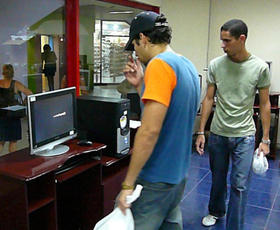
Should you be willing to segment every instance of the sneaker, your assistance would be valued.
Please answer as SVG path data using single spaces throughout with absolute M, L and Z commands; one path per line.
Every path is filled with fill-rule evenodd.
M 205 226 L 209 227 L 210 226 L 215 225 L 216 221 L 217 221 L 218 217 L 214 216 L 209 214 L 210 215 L 205 216 L 202 220 L 202 224 Z

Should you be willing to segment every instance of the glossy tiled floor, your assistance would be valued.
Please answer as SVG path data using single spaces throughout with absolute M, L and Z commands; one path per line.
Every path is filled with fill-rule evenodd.
M 269 160 L 270 167 L 266 174 L 262 176 L 260 176 L 253 174 L 248 198 L 246 215 L 245 218 L 245 230 L 275 230 L 280 229 L 280 170 L 279 166 L 280 160 Z M 202 217 L 208 213 L 208 203 L 211 185 L 211 174 L 209 167 L 208 154 L 201 156 L 193 152 L 189 176 L 181 206 L 183 216 L 184 230 L 225 230 L 225 219 L 219 220 L 215 226 L 207 227 L 202 226 L 201 221 Z M 280 152 L 276 153 L 279 157 Z

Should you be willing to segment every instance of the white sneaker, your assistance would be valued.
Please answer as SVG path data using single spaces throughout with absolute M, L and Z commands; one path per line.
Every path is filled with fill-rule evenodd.
M 214 216 L 209 214 L 210 215 L 205 216 L 202 220 L 202 224 L 205 226 L 209 227 L 210 226 L 215 225 L 216 221 L 217 221 L 218 217 Z

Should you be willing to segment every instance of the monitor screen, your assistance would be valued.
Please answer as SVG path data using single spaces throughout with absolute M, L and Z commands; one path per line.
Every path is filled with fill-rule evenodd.
M 68 88 L 36 94 L 29 95 L 27 99 L 28 118 L 29 128 L 30 146 L 31 154 L 46 156 L 50 156 L 62 154 L 68 151 L 69 147 L 65 145 L 60 145 L 60 144 L 77 136 L 76 105 L 76 92 L 75 87 Z

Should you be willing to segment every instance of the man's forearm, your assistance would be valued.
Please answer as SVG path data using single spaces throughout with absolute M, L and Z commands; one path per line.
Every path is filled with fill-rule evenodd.
M 271 108 L 270 103 L 268 100 L 266 103 L 262 104 L 260 104 L 261 121 L 262 122 L 263 134 L 263 139 L 267 140 L 268 138 L 269 140 L 270 121 L 270 114 L 271 114 L 270 110 Z
M 213 106 L 214 101 L 215 100 L 206 98 L 203 100 L 202 107 L 201 117 L 199 131 L 202 132 L 204 132 L 205 126 L 210 114 L 212 110 L 212 106 Z

